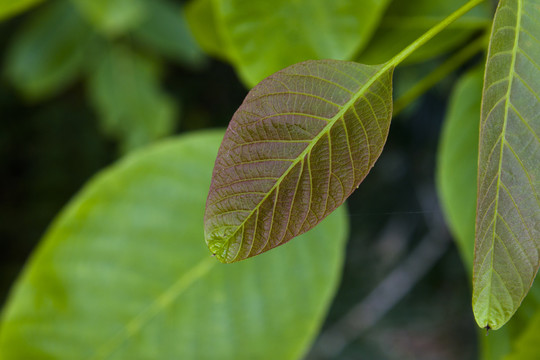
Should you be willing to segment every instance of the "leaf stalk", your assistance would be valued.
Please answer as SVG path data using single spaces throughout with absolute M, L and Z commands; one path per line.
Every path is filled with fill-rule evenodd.
M 396 116 L 414 101 L 453 72 L 478 53 L 486 48 L 488 40 L 486 36 L 482 35 L 450 57 L 446 60 L 438 67 L 405 92 L 402 96 L 395 100 L 394 105 L 393 116 Z
M 469 11 L 484 1 L 485 0 L 471 0 L 429 30 L 386 63 L 385 69 L 389 69 L 398 65 L 415 51 L 434 37 Z

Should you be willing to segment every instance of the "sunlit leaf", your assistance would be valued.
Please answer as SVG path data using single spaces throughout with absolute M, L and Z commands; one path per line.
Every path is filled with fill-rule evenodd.
M 218 23 L 218 28 L 225 41 L 227 53 L 240 76 L 250 88 L 269 75 L 292 64 L 311 59 L 328 59 L 351 60 L 354 56 L 370 39 L 389 0 L 344 1 L 328 0 L 275 0 L 271 1 L 263 0 L 244 1 L 240 0 L 214 0 L 214 9 Z
M 55 1 L 39 12 L 27 22 L 15 36 L 6 56 L 5 72 L 12 83 L 27 97 L 31 99 L 39 99 L 51 96 L 62 90 L 71 83 L 81 73 L 89 46 L 93 37 L 90 27 L 84 22 L 69 2 L 61 1 Z
M 4 0 L 0 2 L 0 21 L 20 13 L 27 10 L 32 7 L 42 2 L 44 0 Z
M 96 27 L 96 29 L 107 35 L 114 36 L 120 35 L 137 26 L 144 20 L 145 14 L 145 10 L 146 0 L 71 0 L 85 17 Z
M 133 31 L 134 38 L 138 41 L 152 49 L 172 59 L 191 66 L 199 66 L 204 59 L 202 52 L 191 34 L 184 16 L 182 8 L 167 0 L 151 0 L 146 3 L 146 13 L 145 20 L 138 26 Z
M 229 58 L 221 32 L 217 28 L 216 16 L 213 4 L 213 0 L 192 0 L 185 7 L 186 19 L 195 38 L 204 51 L 210 55 L 225 60 Z
M 469 0 L 410 0 L 406 1 L 394 0 L 387 10 L 369 44 L 357 59 L 362 63 L 375 64 L 387 61 L 425 32 L 445 18 L 449 14 L 464 4 Z M 473 9 L 425 45 L 413 53 L 405 62 L 410 63 L 419 62 L 442 54 L 461 44 L 475 32 L 489 26 L 491 14 L 489 3 L 485 2 Z
M 512 316 L 529 290 L 540 264 L 540 96 L 540 21 L 540 2 L 536 0 L 502 0 L 499 4 L 492 31 L 485 78 L 480 129 L 478 183 L 478 196 L 476 226 L 475 255 L 473 277 L 473 308 L 476 319 L 480 327 L 499 328 Z
M 282 244 L 312 228 L 341 204 L 358 187 L 378 158 L 386 141 L 392 113 L 392 66 L 368 66 L 351 62 L 332 60 L 319 60 L 295 64 L 270 76 L 252 89 L 233 117 L 221 146 L 215 166 L 205 214 L 205 236 L 209 247 L 222 262 L 234 262 L 259 254 Z
M 476 195 L 476 181 L 478 154 L 478 139 L 484 67 L 480 67 L 470 72 L 460 80 L 453 91 L 441 136 L 437 165 L 437 179 L 438 191 L 447 221 L 457 243 L 462 257 L 468 270 L 472 273 L 474 246 Z
M 338 211 L 299 241 L 259 259 L 231 265 L 222 265 L 213 258 L 204 245 L 202 225 L 205 199 L 213 164 L 223 132 L 217 131 L 182 136 L 133 154 L 94 178 L 68 206 L 53 224 L 10 295 L 0 329 L 0 358 L 12 360 L 48 359 L 196 359 L 251 360 L 300 359 L 316 334 L 340 276 L 347 227 L 345 211 Z
M 106 133 L 121 141 L 123 150 L 127 151 L 148 143 L 158 138 L 173 133 L 176 115 L 175 103 L 160 89 L 159 76 L 155 63 L 139 54 L 119 46 L 106 48 L 101 51 L 101 57 L 89 77 L 89 91 L 91 99 L 99 114 L 102 126 Z

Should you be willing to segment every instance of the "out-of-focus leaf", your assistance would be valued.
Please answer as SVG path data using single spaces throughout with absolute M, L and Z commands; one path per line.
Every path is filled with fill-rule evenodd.
M 508 360 L 535 360 L 540 359 L 540 348 L 539 344 L 540 338 L 539 336 L 540 332 L 540 310 L 535 315 L 527 329 L 519 339 L 517 345 L 517 349 L 504 359 Z
M 128 151 L 174 132 L 176 112 L 175 103 L 160 88 L 157 64 L 141 55 L 121 47 L 110 47 L 101 52 L 101 57 L 89 77 L 89 89 L 90 97 L 100 116 L 102 126 L 106 133 L 120 140 L 124 151 Z
M 204 60 L 204 56 L 199 47 L 193 38 L 185 20 L 182 8 L 174 4 L 167 0 L 151 0 L 146 3 L 146 15 L 145 19 L 133 32 L 135 39 L 147 46 L 170 58 L 191 66 L 200 66 Z
M 54 1 L 24 24 L 19 33 L 17 33 L 6 56 L 5 71 L 7 76 L 16 87 L 27 97 L 31 99 L 39 99 L 53 95 L 64 89 L 79 75 L 82 70 L 89 46 L 92 42 L 93 36 L 91 29 L 81 18 L 70 3 L 65 1 Z
M 146 11 L 146 0 L 71 0 L 85 17 L 101 32 L 110 36 L 118 36 L 136 27 L 144 20 Z
M 386 141 L 392 113 L 392 79 L 393 67 L 389 65 L 369 66 L 351 62 L 332 60 L 315 60 L 293 65 L 268 77 L 250 91 L 230 123 L 216 160 L 205 215 L 205 238 L 210 249 L 223 262 L 239 261 L 272 249 L 311 229 L 345 201 L 348 196 L 358 187 L 378 158 Z
M 450 100 L 449 111 L 445 121 L 439 150 L 437 175 L 438 189 L 445 215 L 455 237 L 467 270 L 472 274 L 474 245 L 475 221 L 478 144 L 478 128 L 480 120 L 480 109 L 483 78 L 482 69 L 476 69 L 467 74 L 458 82 Z M 516 340 L 528 329 L 531 318 L 540 310 L 540 282 L 533 285 L 529 294 L 514 316 L 503 328 L 493 332 L 489 332 L 489 337 L 483 331 L 480 336 L 481 346 L 481 358 L 485 360 L 501 360 L 516 347 Z
M 203 50 L 208 54 L 224 60 L 228 60 L 227 50 L 225 46 L 225 42 L 216 26 L 216 16 L 213 4 L 213 0 L 191 0 L 186 6 L 185 10 L 186 18 L 195 38 Z
M 205 199 L 213 164 L 223 132 L 214 131 L 188 135 L 156 145 L 131 155 L 93 179 L 60 215 L 48 232 L 13 290 L 4 312 L 0 333 L 0 358 L 14 360 L 45 359 L 244 359 L 300 359 L 317 332 L 336 287 L 342 264 L 347 224 L 343 209 L 334 214 L 299 241 L 256 260 L 230 265 L 222 265 L 210 256 L 203 242 L 202 225 Z
M 481 101 L 483 81 L 483 67 L 480 67 L 460 79 L 453 91 L 441 136 L 437 165 L 437 176 L 438 190 L 445 216 L 460 250 L 461 256 L 468 270 L 472 271 L 474 247 L 476 196 L 476 179 L 478 155 L 478 141 Z
M 502 0 L 499 4 L 495 17 L 490 41 L 483 95 L 479 148 L 478 193 L 476 224 L 475 255 L 473 273 L 473 310 L 479 326 L 497 329 L 507 322 L 518 308 L 532 284 L 540 263 L 540 46 L 540 0 Z
M 275 0 L 271 1 L 263 0 L 244 1 L 240 0 L 214 0 L 215 11 L 219 29 L 225 41 L 229 57 L 245 84 L 251 87 L 269 75 L 290 65 L 310 59 L 327 59 L 350 60 L 370 39 L 389 0 L 368 0 L 364 1 L 346 0 Z
M 505 359 L 508 360 L 536 360 L 540 358 L 540 289 L 540 285 L 533 285 L 521 308 L 516 313 L 515 317 L 519 315 L 523 307 L 527 306 L 529 309 L 529 320 L 524 327 L 520 328 L 521 332 L 514 343 L 513 350 Z
M 44 0 L 2 0 L 0 3 L 0 21 L 5 19 L 16 15 L 42 2 Z
M 464 4 L 469 0 L 412 0 L 406 1 L 394 0 L 389 7 L 371 41 L 359 57 L 360 62 L 371 64 L 377 64 L 387 61 L 428 30 L 446 17 L 450 13 Z M 405 62 L 410 63 L 423 61 L 444 53 L 462 43 L 476 31 L 489 27 L 490 15 L 489 3 L 485 2 L 477 6 L 426 44 L 413 53 Z
M 537 320 L 540 313 L 540 282 L 535 282 L 522 304 L 511 319 L 500 329 L 496 331 L 490 331 L 489 336 L 485 336 L 485 332 L 481 333 L 482 351 L 481 358 L 484 360 L 519 360 L 517 359 L 530 360 L 536 359 L 539 357 L 527 357 L 526 354 L 533 354 L 538 351 L 538 343 L 540 340 L 540 336 L 537 330 Z M 524 356 L 523 358 L 517 357 L 516 353 Z M 536 342 L 529 341 L 536 337 Z

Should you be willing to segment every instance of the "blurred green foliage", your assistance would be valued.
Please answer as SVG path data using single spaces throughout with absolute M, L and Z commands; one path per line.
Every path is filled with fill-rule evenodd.
M 466 1 L 437 0 L 283 1 L 192 0 L 188 2 L 168 0 L 88 0 L 0 1 L 0 46 L 3 77 L 0 86 L 0 157 L 6 173 L 1 180 L 2 281 L 10 283 L 54 215 L 89 177 L 121 155 L 170 135 L 205 128 L 225 126 L 250 86 L 273 71 L 308 58 L 338 58 L 382 63 L 437 21 Z M 429 226 L 422 211 L 418 196 L 432 183 L 437 137 L 453 82 L 460 77 L 462 69 L 441 82 L 394 121 L 386 149 L 376 167 L 349 202 L 352 231 L 341 286 L 329 313 L 328 324 L 338 320 L 412 250 L 416 240 Z M 343 358 L 420 359 L 475 358 L 476 336 L 469 303 L 468 278 L 455 250 L 449 251 L 433 272 L 368 334 L 350 345 Z M 487 2 L 429 43 L 411 58 L 411 65 L 398 68 L 395 79 L 399 95 L 439 66 L 454 50 L 482 35 L 489 23 L 490 10 Z M 493 333 L 481 345 L 485 359 L 503 358 L 510 351 L 522 351 L 537 338 L 537 316 L 537 294 L 531 293 L 512 326 Z M 129 231 L 152 214 L 127 207 L 116 215 Z M 155 219 L 174 227 L 193 215 L 174 208 Z M 205 151 L 200 147 L 168 157 L 169 170 Z M 297 354 L 313 339 L 320 318 L 309 324 L 309 335 L 297 341 Z M 106 253 L 110 264 L 129 260 L 129 252 Z M 124 180 L 145 183 L 157 189 L 147 173 Z M 456 90 L 465 101 L 469 90 L 463 90 L 472 75 L 467 75 Z M 73 266 L 84 263 L 85 252 L 75 251 Z M 24 281 L 32 274 L 47 277 L 34 267 L 23 275 Z M 451 108 L 449 118 L 465 120 L 472 112 L 459 116 Z M 133 251 L 145 261 L 144 249 L 133 246 Z M 200 138 L 198 146 L 214 146 L 212 141 Z M 392 230 L 396 222 L 412 234 Z M 86 191 L 75 202 L 92 200 Z M 25 314 L 24 305 L 38 309 L 35 304 L 21 303 L 20 314 Z M 463 64 L 463 69 L 476 65 L 474 58 Z M 290 271 L 303 277 L 305 269 L 295 268 Z M 192 196 L 196 185 L 204 188 L 203 180 L 194 180 Z M 98 221 L 105 227 L 108 218 L 105 213 Z M 99 290 L 100 278 L 96 275 L 92 284 Z M 144 155 L 145 149 L 122 162 Z M 454 175 L 466 175 L 470 169 L 464 168 Z M 138 264 L 130 264 L 129 270 L 137 273 Z M 169 242 L 178 246 L 173 235 L 168 235 Z M 322 317 L 324 305 L 322 301 L 317 310 Z M 65 228 L 54 222 L 52 231 Z M 55 319 L 49 318 L 46 326 L 54 326 Z M 91 246 L 91 236 L 86 237 L 85 246 Z M 268 315 L 280 317 L 278 308 Z M 180 170 L 179 178 L 192 176 Z M 473 193 L 472 183 L 463 194 Z M 160 337 L 159 329 L 154 331 L 152 337 Z M 160 250 L 158 244 L 147 253 Z M 75 288 L 86 292 L 79 282 Z M 256 267 L 257 260 L 245 265 Z M 193 217 L 193 230 L 199 220 Z M 54 252 L 48 260 L 54 263 Z
M 357 61 L 368 64 L 384 63 L 421 35 L 443 19 L 460 5 L 465 4 L 468 0 L 417 0 L 413 2 L 395 1 L 391 3 L 371 41 L 364 50 L 360 52 Z M 413 53 L 410 57 L 405 60 L 406 63 L 418 63 L 448 52 L 462 45 L 475 32 L 490 27 L 490 8 L 488 3 L 483 3 L 473 9 L 425 45 Z
M 124 151 L 128 151 L 145 144 L 149 143 L 153 140 L 172 133 L 175 127 L 174 120 L 176 116 L 177 106 L 174 101 L 161 91 L 159 81 L 159 73 L 158 64 L 147 58 L 128 49 L 118 45 L 107 51 L 103 51 L 102 57 L 96 60 L 95 64 L 89 72 L 88 89 L 89 96 L 100 117 L 104 131 L 108 134 L 120 140 Z
M 17 285 L 5 309 L 0 330 L 0 357 L 4 359 L 69 359 L 88 358 L 137 359 L 141 358 L 192 359 L 300 359 L 316 333 L 334 292 L 341 270 L 348 227 L 345 209 L 338 210 L 313 231 L 257 261 L 248 261 L 230 266 L 219 264 L 209 253 L 204 243 L 202 227 L 206 194 L 209 187 L 213 165 L 224 132 L 215 130 L 188 134 L 133 153 L 92 179 L 54 222 Z
M 29 8 L 39 3 L 44 0 L 20 0 L 16 1 L 4 0 L 0 4 L 0 20 L 13 16 L 28 9 Z
M 463 75 L 456 85 L 451 98 L 441 137 L 437 166 L 437 179 L 440 198 L 442 207 L 446 214 L 446 218 L 461 253 L 462 258 L 468 271 L 472 274 L 474 246 L 477 178 L 478 140 L 479 118 L 484 72 L 483 67 L 478 67 Z M 527 349 L 522 343 L 528 340 L 536 330 L 535 319 L 540 311 L 540 283 L 536 282 L 513 318 L 500 330 L 492 332 L 488 337 L 482 335 L 483 360 L 496 360 L 509 358 L 515 360 L 521 359 L 526 360 L 536 358 L 535 346 L 531 346 Z M 521 355 L 513 355 L 517 351 L 522 351 Z
M 51 0 L 44 4 L 24 22 L 11 40 L 11 45 L 7 51 L 4 71 L 7 77 L 27 99 L 35 102 L 48 99 L 64 91 L 82 77 L 88 84 L 89 102 L 94 105 L 104 132 L 118 141 L 123 152 L 139 147 L 159 138 L 173 133 L 179 122 L 178 99 L 173 102 L 161 87 L 162 68 L 165 58 L 192 68 L 204 65 L 204 56 L 191 35 L 183 16 L 181 7 L 168 0 L 107 1 L 67 0 Z

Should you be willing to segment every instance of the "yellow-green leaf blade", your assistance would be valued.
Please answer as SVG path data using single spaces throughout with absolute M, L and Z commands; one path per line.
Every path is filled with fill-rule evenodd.
M 391 3 L 380 22 L 380 24 L 369 43 L 359 56 L 357 61 L 368 64 L 381 63 L 391 58 L 413 41 L 445 18 L 450 13 L 469 1 L 467 0 L 415 0 L 401 1 L 397 0 Z M 484 2 L 474 8 L 415 52 L 404 61 L 408 63 L 415 63 L 425 61 L 431 58 L 442 55 L 452 49 L 457 47 L 479 30 L 484 29 L 490 25 L 491 11 L 488 3 Z
M 438 167 L 437 175 L 438 191 L 446 219 L 460 250 L 462 259 L 468 272 L 472 274 L 474 245 L 478 146 L 478 130 L 480 119 L 480 109 L 484 70 L 482 66 L 465 74 L 457 83 L 453 92 L 442 132 L 437 163 Z M 480 358 L 486 360 L 503 360 L 506 356 L 519 347 L 521 353 L 533 353 L 536 346 L 532 341 L 523 342 L 519 339 L 523 337 L 531 338 L 539 335 L 530 320 L 540 312 L 540 282 L 535 282 L 518 310 L 507 324 L 501 329 L 486 336 L 484 331 L 479 331 L 480 349 Z
M 37 5 L 44 0 L 4 0 L 0 5 L 0 21 L 5 19 L 16 15 L 27 10 L 32 7 Z
M 527 310 L 524 317 L 527 321 L 521 323 L 522 326 L 513 335 L 512 351 L 503 360 L 535 360 L 540 358 L 540 348 L 539 344 L 540 338 L 540 283 L 535 283 L 530 292 L 516 316 L 525 310 Z
M 473 308 L 477 322 L 482 327 L 499 328 L 512 316 L 529 290 L 539 267 L 540 235 L 540 37 L 540 0 L 502 0 L 499 4 L 493 26 L 486 68 L 480 129 L 478 183 L 478 192 L 473 289 Z
M 252 90 L 233 117 L 225 136 L 216 161 L 205 214 L 205 237 L 211 251 L 223 262 L 234 262 L 262 253 L 282 244 L 312 228 L 341 204 L 358 187 L 378 158 L 386 141 L 392 113 L 392 66 L 368 66 L 350 62 L 333 60 L 318 60 L 296 64 L 276 73 L 263 81 Z
M 144 359 L 296 360 L 302 357 L 318 330 L 339 280 L 347 232 L 347 218 L 344 209 L 337 211 L 303 239 L 260 259 L 224 266 L 215 261 L 204 247 L 202 225 L 205 200 L 213 164 L 223 132 L 219 130 L 192 133 L 154 145 L 131 154 L 90 181 L 54 222 L 14 288 L 3 311 L 0 326 L 0 358 L 14 360 L 53 359 L 57 360 Z
M 480 66 L 462 76 L 453 90 L 441 135 L 437 165 L 437 186 L 442 208 L 449 226 L 459 249 L 465 265 L 470 274 L 472 270 L 474 249 L 476 182 L 478 151 L 478 129 L 480 117 L 480 108 L 484 68 Z
M 216 15 L 216 11 L 212 0 L 192 0 L 185 6 L 185 16 L 194 37 L 202 49 L 208 54 L 221 59 L 226 60 L 228 59 L 227 48 L 222 34 L 217 27 Z
M 311 59 L 328 59 L 351 60 L 360 49 L 367 44 L 390 0 L 337 1 L 333 0 L 253 0 L 249 1 L 235 0 L 213 0 L 218 29 L 226 47 L 225 53 L 237 70 L 242 80 L 251 88 L 266 77 L 277 71 L 293 64 Z

